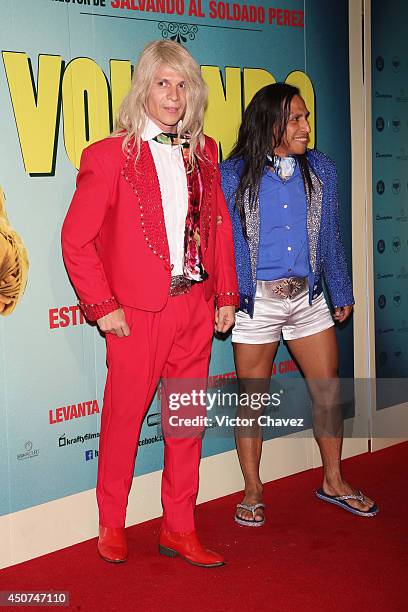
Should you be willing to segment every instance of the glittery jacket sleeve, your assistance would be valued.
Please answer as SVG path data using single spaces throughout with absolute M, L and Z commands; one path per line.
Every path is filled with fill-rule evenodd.
M 327 205 L 324 211 L 322 219 L 322 228 L 325 235 L 322 236 L 323 248 L 322 269 L 323 273 L 333 306 L 338 307 L 354 304 L 354 300 L 351 279 L 348 270 L 347 259 L 340 232 L 339 205 L 339 199 L 337 173 L 334 162 L 326 158 L 326 170 L 325 168 L 326 180 L 325 187 L 327 190 Z
M 119 308 L 119 304 L 115 298 L 109 285 L 102 262 L 98 254 L 95 244 L 95 240 L 99 233 L 108 210 L 110 201 L 110 188 L 106 177 L 99 161 L 92 147 L 84 150 L 77 179 L 77 187 L 62 228 L 62 249 L 65 264 L 72 283 L 79 297 L 79 304 L 85 315 L 90 321 L 95 320 Z
M 215 295 L 217 308 L 228 305 L 239 306 L 239 300 L 238 285 L 235 267 L 235 263 L 233 239 L 232 226 L 225 199 L 221 186 L 221 180 L 218 165 L 218 148 L 214 140 L 207 139 L 211 153 L 211 158 L 216 167 L 215 185 L 217 206 L 217 214 L 222 218 L 222 222 L 216 225 L 215 266 Z

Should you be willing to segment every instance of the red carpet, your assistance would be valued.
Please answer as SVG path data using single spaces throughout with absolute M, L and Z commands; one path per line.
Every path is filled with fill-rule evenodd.
M 71 602 L 69 609 L 85 612 L 143 610 L 198 611 L 220 612 L 225 610 L 257 612 L 268 610 L 280 612 L 317 611 L 364 611 L 401 612 L 408 607 L 408 497 L 407 480 L 408 444 L 401 444 L 376 453 L 363 455 L 344 461 L 344 474 L 349 481 L 376 499 L 381 511 L 375 519 L 357 517 L 341 509 L 315 499 L 313 492 L 320 484 L 322 470 L 311 470 L 266 485 L 267 524 L 258 530 L 238 527 L 233 522 L 234 505 L 241 500 L 241 494 L 237 494 L 199 506 L 197 512 L 197 524 L 203 540 L 226 557 L 228 562 L 225 567 L 208 570 L 193 567 L 179 559 L 168 559 L 157 555 L 158 519 L 128 529 L 130 556 L 125 565 L 108 564 L 97 557 L 95 539 L 4 570 L 0 574 L 0 590 L 70 590 Z

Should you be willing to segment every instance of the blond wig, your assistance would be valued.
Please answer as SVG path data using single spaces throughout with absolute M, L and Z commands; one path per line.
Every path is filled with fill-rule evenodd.
M 115 122 L 113 136 L 119 136 L 126 132 L 123 148 L 125 149 L 130 140 L 134 138 L 136 146 L 136 158 L 140 155 L 140 149 L 141 135 L 145 125 L 147 101 L 156 70 L 161 65 L 166 65 L 184 76 L 186 84 L 186 112 L 178 127 L 178 136 L 190 135 L 190 159 L 193 160 L 197 147 L 204 145 L 203 126 L 205 106 L 207 99 L 207 87 L 201 75 L 200 67 L 185 48 L 175 41 L 161 40 L 150 42 L 143 50 L 135 67 L 130 90 L 124 99 L 118 111 Z

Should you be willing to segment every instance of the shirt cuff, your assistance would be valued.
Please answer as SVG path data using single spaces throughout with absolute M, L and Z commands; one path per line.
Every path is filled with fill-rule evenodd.
M 78 304 L 82 311 L 85 317 L 90 321 L 95 321 L 104 316 L 120 308 L 120 305 L 112 295 L 110 298 L 101 302 L 92 304 L 85 303 L 80 301 Z
M 218 308 L 225 306 L 230 306 L 228 305 L 239 307 L 240 302 L 239 298 L 239 294 L 235 292 L 222 292 L 216 295 L 216 304 Z

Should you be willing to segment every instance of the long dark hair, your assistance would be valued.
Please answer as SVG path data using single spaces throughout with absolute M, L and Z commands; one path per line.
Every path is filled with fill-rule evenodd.
M 244 202 L 244 194 L 248 191 L 250 209 L 252 210 L 258 197 L 260 182 L 265 168 L 266 154 L 274 158 L 274 149 L 280 146 L 284 137 L 290 114 L 290 107 L 292 99 L 295 95 L 300 95 L 299 88 L 283 83 L 276 83 L 264 87 L 257 92 L 245 110 L 235 146 L 228 158 L 243 158 L 244 165 L 237 191 L 235 205 L 239 213 L 244 234 L 247 239 L 247 232 Z M 295 156 L 298 161 L 306 190 L 310 194 L 313 188 L 306 154 Z

